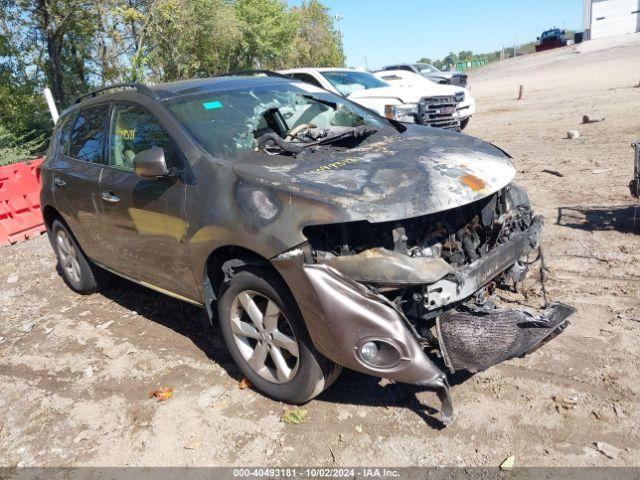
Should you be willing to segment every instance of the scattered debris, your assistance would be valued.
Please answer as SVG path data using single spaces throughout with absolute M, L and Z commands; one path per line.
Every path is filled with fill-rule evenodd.
M 6 281 L 9 284 L 14 284 L 18 282 L 19 278 L 19 276 L 17 275 L 12 275 L 8 277 Z
M 165 401 L 172 397 L 173 393 L 173 389 L 171 388 L 160 388 L 162 389 L 153 390 L 149 392 L 148 397 L 151 398 L 155 398 L 160 402 Z
M 305 422 L 308 414 L 307 410 L 299 407 L 291 409 L 284 409 L 282 416 L 282 422 L 289 424 L 300 424 Z
M 605 118 L 604 117 L 600 118 L 590 118 L 589 116 L 585 115 L 583 115 L 582 119 L 582 123 L 584 124 L 595 123 L 600 122 L 605 120 Z
M 524 97 L 524 86 L 522 85 L 519 86 L 519 91 L 518 95 L 517 100 L 522 100 Z
M 564 177 L 564 175 L 558 171 L 554 170 L 547 169 L 543 169 L 542 172 L 551 174 L 552 175 L 559 177 Z
M 595 169 L 590 172 L 593 174 L 599 174 L 609 172 L 614 170 L 610 168 L 611 169 Z
M 575 409 L 578 403 L 578 398 L 576 395 L 568 396 L 563 396 L 558 395 L 551 397 L 554 402 L 556 410 L 560 412 L 560 409 L 568 410 L 571 409 Z
M 78 314 L 79 317 L 84 317 L 90 314 L 92 312 L 90 311 L 84 311 Z
M 90 378 L 93 377 L 94 371 L 93 373 L 93 368 L 90 366 L 89 366 L 83 370 L 83 374 L 86 378 Z
M 106 329 L 114 323 L 113 321 L 109 321 L 107 322 L 99 325 L 95 328 L 103 330 Z
M 217 410 L 222 410 L 226 407 L 229 402 L 229 397 L 225 394 L 224 396 L 210 405 L 210 408 Z
M 251 382 L 245 377 L 243 377 L 238 384 L 238 388 L 242 390 L 246 389 L 252 386 Z
M 339 434 L 338 439 L 338 441 L 342 443 L 346 443 L 346 438 L 343 434 Z
M 575 139 L 580 138 L 580 133 L 576 130 L 570 130 L 568 131 L 567 132 L 567 139 Z
M 217 402 L 226 394 L 226 390 L 221 385 L 216 385 L 200 393 L 198 400 L 198 406 L 203 409 L 211 407 Z
M 513 469 L 515 465 L 515 461 L 516 459 L 515 455 L 510 455 L 501 463 L 499 469 L 505 471 L 509 471 Z
M 356 432 L 361 433 L 363 432 L 363 429 L 361 425 L 356 425 L 355 428 Z
M 614 459 L 618 458 L 619 453 L 619 449 L 612 445 L 605 442 L 596 442 L 595 445 L 597 450 L 602 453 L 610 459 Z
M 22 325 L 21 330 L 26 333 L 31 332 L 31 331 L 34 327 L 36 323 L 35 321 L 30 321 L 32 322 L 28 322 Z
M 193 440 L 186 444 L 185 444 L 183 448 L 189 450 L 196 450 L 202 447 L 202 442 L 199 440 Z
M 626 418 L 626 416 L 622 408 L 619 404 L 613 404 L 613 409 L 615 414 L 617 418 Z

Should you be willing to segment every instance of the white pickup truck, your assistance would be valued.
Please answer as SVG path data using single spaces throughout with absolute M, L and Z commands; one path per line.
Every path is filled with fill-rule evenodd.
M 300 68 L 280 71 L 279 73 L 304 82 L 315 85 L 324 89 L 343 96 L 380 114 L 404 122 L 408 122 L 455 130 L 464 129 L 475 111 L 475 102 L 465 88 L 438 84 L 430 81 L 421 76 L 404 71 L 386 71 L 375 74 L 351 69 L 337 68 Z M 418 79 L 412 78 L 414 74 Z

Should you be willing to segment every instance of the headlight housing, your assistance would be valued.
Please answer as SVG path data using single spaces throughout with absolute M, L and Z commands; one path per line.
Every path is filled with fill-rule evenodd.
M 385 109 L 384 113 L 386 117 L 402 122 L 410 122 L 415 123 L 415 118 L 418 113 L 418 105 L 414 103 L 407 103 L 405 104 L 397 104 L 393 105 L 391 104 L 385 105 Z

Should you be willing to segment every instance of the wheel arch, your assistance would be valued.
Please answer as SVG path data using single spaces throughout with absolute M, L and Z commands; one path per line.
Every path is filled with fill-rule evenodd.
M 66 223 L 63 218 L 59 211 L 54 207 L 50 205 L 45 205 L 42 209 L 42 213 L 45 225 L 47 228 L 47 230 L 50 230 L 52 226 L 54 220 L 57 219 L 61 220 L 66 226 Z
M 210 320 L 213 321 L 215 310 L 213 306 L 220 296 L 222 287 L 233 273 L 233 268 L 242 268 L 246 266 L 252 266 L 267 269 L 278 277 L 282 282 L 288 288 L 287 284 L 271 261 L 254 251 L 244 247 L 233 245 L 228 245 L 217 248 L 209 254 L 205 265 L 203 279 L 205 306 Z

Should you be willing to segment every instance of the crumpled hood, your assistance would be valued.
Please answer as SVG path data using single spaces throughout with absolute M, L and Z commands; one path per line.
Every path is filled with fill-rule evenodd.
M 488 143 L 466 135 L 426 127 L 412 126 L 403 134 L 389 135 L 375 134 L 359 147 L 342 152 L 328 151 L 300 154 L 297 158 L 277 155 L 270 156 L 252 151 L 235 161 L 233 168 L 240 179 L 242 195 L 256 198 L 284 213 L 289 209 L 305 209 L 305 224 L 364 220 L 375 222 L 389 221 L 440 212 L 474 202 L 492 194 L 509 184 L 515 176 L 515 169 L 511 161 L 502 151 Z M 299 212 L 291 211 L 292 216 L 299 217 Z

